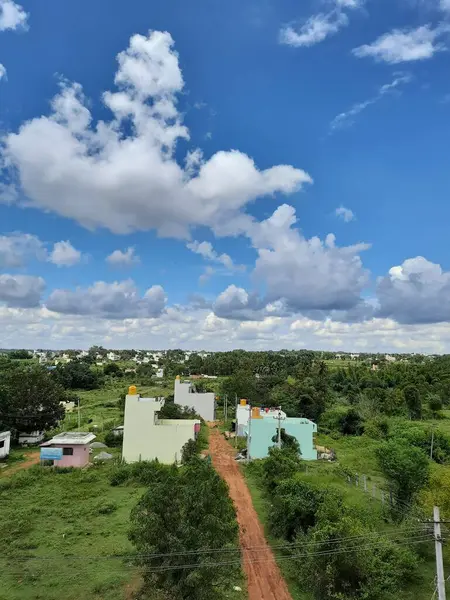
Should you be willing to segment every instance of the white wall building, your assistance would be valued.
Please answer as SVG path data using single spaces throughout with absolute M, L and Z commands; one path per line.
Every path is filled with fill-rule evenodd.
M 44 438 L 44 431 L 34 431 L 30 433 L 24 433 L 26 432 L 19 433 L 18 441 L 19 445 L 29 446 L 29 445 L 33 446 L 39 444 Z
M 107 355 L 107 359 L 110 361 L 114 361 L 119 360 L 120 356 L 113 352 L 108 352 Z
M 158 413 L 164 404 L 164 399 L 148 398 L 141 398 L 137 392 L 135 386 L 130 386 L 128 395 L 126 397 L 122 456 L 125 461 L 131 463 L 146 460 L 158 459 L 161 463 L 168 464 L 180 462 L 182 457 L 182 448 L 189 440 L 194 439 L 200 427 L 200 420 L 167 420 L 158 418 Z
M 10 431 L 8 431 L 0 433 L 0 459 L 5 458 L 9 455 L 10 447 L 10 441 L 11 435 Z
M 215 421 L 215 393 L 199 393 L 195 391 L 195 387 L 190 381 L 181 381 L 179 376 L 177 376 L 175 381 L 174 398 L 175 403 L 181 406 L 186 406 L 194 409 L 196 413 L 206 421 Z

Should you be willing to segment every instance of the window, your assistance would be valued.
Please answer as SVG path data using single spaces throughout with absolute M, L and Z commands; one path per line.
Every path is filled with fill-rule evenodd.
M 5 446 L 5 442 L 6 441 L 2 440 L 0 442 L 0 448 L 3 448 Z
M 73 454 L 73 448 L 71 447 L 67 447 L 63 448 L 63 455 L 66 456 L 72 456 Z

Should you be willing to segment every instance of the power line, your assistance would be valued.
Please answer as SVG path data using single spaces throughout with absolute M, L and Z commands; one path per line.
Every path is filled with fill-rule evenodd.
M 42 561 L 53 561 L 84 560 L 88 559 L 97 560 L 105 560 L 130 559 L 134 560 L 138 558 L 147 559 L 154 559 L 158 558 L 165 559 L 176 557 L 194 555 L 199 555 L 234 552 L 238 551 L 256 553 L 262 554 L 269 551 L 286 550 L 291 550 L 298 547 L 304 549 L 313 546 L 328 545 L 331 543 L 341 543 L 350 540 L 363 541 L 368 535 L 348 538 L 343 538 L 336 540 L 329 540 L 313 541 L 300 544 L 289 544 L 276 546 L 272 547 L 268 545 L 244 548 L 203 549 L 195 551 L 189 551 L 172 553 L 150 554 L 106 555 L 81 555 L 57 556 L 29 556 L 16 557 L 0 556 L 1 560 L 20 562 L 31 560 Z M 410 538 L 399 535 L 399 539 L 380 538 L 377 542 L 373 541 L 369 544 L 355 544 L 343 549 L 339 548 L 333 548 L 325 550 L 318 550 L 308 551 L 302 554 L 294 554 L 293 557 L 328 555 L 344 553 L 359 550 L 378 547 L 388 541 L 395 542 L 401 545 L 407 545 L 410 543 L 420 543 L 432 539 L 432 534 L 421 533 L 416 535 L 411 534 Z M 206 563 L 213 566 L 217 563 Z

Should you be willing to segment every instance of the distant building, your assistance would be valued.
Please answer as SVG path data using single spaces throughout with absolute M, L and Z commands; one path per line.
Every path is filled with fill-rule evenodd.
M 47 442 L 41 444 L 41 460 L 53 460 L 56 467 L 85 467 L 89 462 L 89 445 L 96 437 L 94 433 L 74 432 L 64 432 L 57 435 Z
M 157 369 L 155 374 L 156 378 L 163 378 L 164 376 L 164 369 L 162 368 L 158 368 L 160 369 Z
M 34 431 L 30 433 L 24 432 L 19 433 L 18 440 L 19 445 L 27 446 L 31 446 L 39 444 L 44 438 L 44 431 Z
M 10 441 L 11 435 L 10 431 L 6 431 L 1 433 L 0 434 L 0 459 L 6 458 L 9 454 L 10 448 Z
M 269 449 L 275 445 L 274 438 L 276 439 L 278 431 L 278 419 L 273 416 L 270 418 L 266 418 L 260 414 L 260 409 L 256 408 L 252 410 L 252 415 L 246 430 L 246 434 L 249 438 L 249 457 L 252 459 L 261 459 L 268 456 Z M 317 425 L 308 419 L 304 418 L 293 418 L 287 417 L 282 419 L 281 423 L 281 427 L 289 435 L 295 437 L 300 446 L 301 458 L 305 460 L 317 460 L 317 451 L 315 447 L 314 435 L 317 431 Z
M 195 389 L 195 385 L 188 381 L 181 381 L 179 376 L 177 376 L 175 381 L 174 396 L 174 402 L 181 406 L 186 406 L 194 409 L 196 413 L 206 421 L 215 421 L 215 394 L 211 392 L 207 393 L 198 393 Z
M 110 361 L 115 361 L 119 360 L 120 356 L 113 352 L 108 352 L 106 356 L 106 358 Z
M 385 355 L 385 360 L 388 362 L 394 362 L 396 361 L 396 357 L 392 356 L 388 354 Z
M 135 386 L 130 386 L 125 405 L 125 416 L 123 432 L 123 443 L 122 456 L 125 461 L 131 463 L 146 460 L 157 460 L 165 464 L 180 463 L 182 456 L 182 448 L 189 440 L 194 439 L 200 428 L 200 420 L 175 420 L 159 419 L 158 414 L 164 404 L 164 398 L 143 398 L 138 394 Z

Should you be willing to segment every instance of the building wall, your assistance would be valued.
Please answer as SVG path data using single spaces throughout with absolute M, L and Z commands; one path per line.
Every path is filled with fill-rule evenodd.
M 4 458 L 8 456 L 9 455 L 10 447 L 10 436 L 11 438 L 10 432 L 4 432 L 0 433 L 0 442 L 4 443 L 2 448 L 0 448 L 0 458 Z
M 252 419 L 250 431 L 250 457 L 253 459 L 267 458 L 269 449 L 276 444 L 271 440 L 278 432 L 277 428 L 278 424 L 275 419 L 264 418 L 262 419 Z M 282 428 L 290 435 L 296 438 L 300 445 L 301 457 L 305 460 L 317 460 L 317 451 L 314 446 L 314 433 L 317 432 L 317 425 L 308 419 L 296 418 L 286 418 L 282 423 Z
M 18 443 L 21 445 L 35 445 L 41 443 L 44 438 L 44 432 L 35 431 L 30 433 L 19 433 Z
M 195 424 L 200 422 L 196 420 L 158 420 L 156 413 L 161 409 L 162 403 L 154 399 L 141 398 L 137 395 L 127 395 L 125 407 L 124 434 L 122 456 L 125 461 L 130 463 L 142 460 L 152 460 L 156 459 L 165 464 L 170 464 L 181 461 L 181 451 L 184 444 L 190 439 L 195 439 Z
M 55 444 L 51 446 L 57 448 L 69 448 L 69 447 L 73 448 L 73 455 L 63 455 L 62 460 L 54 460 L 54 466 L 59 467 L 82 467 L 86 466 L 89 462 L 89 445 L 85 444 L 85 445 L 80 444 L 72 446 L 68 445 L 62 445 Z
M 215 421 L 215 393 L 194 393 L 190 392 L 191 386 L 190 382 L 183 382 L 178 379 L 175 380 L 174 401 L 175 403 L 181 406 L 187 406 L 194 409 L 196 413 L 206 421 Z

